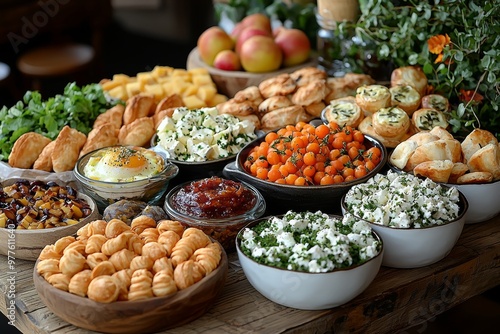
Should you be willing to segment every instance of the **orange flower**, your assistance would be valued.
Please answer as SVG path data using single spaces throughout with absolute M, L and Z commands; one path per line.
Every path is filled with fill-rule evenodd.
M 451 41 L 449 36 L 446 34 L 444 35 L 438 35 L 430 37 L 427 42 L 428 44 L 429 52 L 433 53 L 434 54 L 441 54 L 445 46 L 450 44 Z
M 460 89 L 459 99 L 464 102 L 468 102 L 473 101 L 480 102 L 485 98 L 480 94 L 478 93 L 473 90 L 468 90 Z

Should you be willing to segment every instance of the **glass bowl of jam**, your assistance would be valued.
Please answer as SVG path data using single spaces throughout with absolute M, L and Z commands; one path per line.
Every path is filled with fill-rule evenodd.
M 190 181 L 180 184 L 169 191 L 165 198 L 164 209 L 171 219 L 179 221 L 185 226 L 198 228 L 217 241 L 228 251 L 235 250 L 235 240 L 239 230 L 249 222 L 262 216 L 266 210 L 266 203 L 263 197 L 257 189 L 248 184 L 214 176 L 206 178 Z

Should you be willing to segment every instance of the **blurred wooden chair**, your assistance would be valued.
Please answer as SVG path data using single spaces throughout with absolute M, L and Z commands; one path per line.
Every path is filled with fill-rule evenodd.
M 89 70 L 95 58 L 95 49 L 90 45 L 78 43 L 66 43 L 64 44 L 51 44 L 39 47 L 29 51 L 20 56 L 17 61 L 17 68 L 24 77 L 28 78 L 30 82 L 29 89 L 42 91 L 42 80 L 45 78 L 50 78 L 62 76 L 68 76 L 75 80 L 83 78 L 83 74 Z
M 61 79 L 61 81 L 87 81 L 92 80 L 92 76 L 98 72 L 100 67 L 104 27 L 111 22 L 112 14 L 111 0 L 75 0 L 63 2 L 55 0 L 42 1 L 34 0 L 8 0 L 0 4 L 0 43 L 11 48 L 15 58 L 15 67 L 27 89 L 43 91 L 46 79 Z

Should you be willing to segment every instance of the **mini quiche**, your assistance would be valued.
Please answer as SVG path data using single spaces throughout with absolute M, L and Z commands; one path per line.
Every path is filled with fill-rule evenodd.
M 434 109 L 428 108 L 421 108 L 417 110 L 412 114 L 412 122 L 416 132 L 425 131 L 431 131 L 434 127 L 439 126 L 445 129 L 448 127 L 448 122 L 444 113 L 440 111 Z
M 399 137 L 405 134 L 408 130 L 411 122 L 409 117 L 407 113 L 402 109 L 396 106 L 392 107 L 382 108 L 372 115 L 372 119 L 373 127 L 376 132 L 382 136 L 387 137 Z
M 427 108 L 437 110 L 443 112 L 447 112 L 449 109 L 449 100 L 445 97 L 443 95 L 437 94 L 430 94 L 423 96 L 421 100 L 421 107 L 423 108 Z
M 417 90 L 413 87 L 409 85 L 397 85 L 399 86 L 394 86 L 390 88 L 391 96 L 391 106 L 397 106 L 402 109 L 410 116 L 411 116 L 414 111 L 418 109 L 421 103 L 421 97 Z
M 374 84 L 372 85 L 367 85 L 358 87 L 356 91 L 356 103 L 358 104 L 365 114 L 372 114 L 383 108 L 391 106 L 391 94 L 389 88 L 382 85 Z
M 330 101 L 330 104 L 323 109 L 321 117 L 324 122 L 334 122 L 342 126 L 347 125 L 357 128 L 360 123 L 364 118 L 364 114 L 360 107 L 358 106 L 354 97 L 350 96 L 348 97 L 340 98 Z

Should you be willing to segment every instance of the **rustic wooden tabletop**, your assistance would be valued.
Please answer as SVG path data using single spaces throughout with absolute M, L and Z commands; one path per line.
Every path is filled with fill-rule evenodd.
M 186 325 L 172 329 L 168 333 L 199 333 L 204 332 L 249 333 L 350 332 L 368 332 L 387 333 L 411 327 L 424 322 L 472 297 L 500 284 L 500 215 L 486 222 L 466 225 L 457 244 L 446 258 L 430 266 L 414 269 L 397 269 L 382 267 L 372 284 L 360 295 L 346 305 L 323 311 L 305 311 L 284 307 L 270 301 L 261 295 L 250 285 L 241 268 L 235 253 L 229 253 L 229 270 L 225 287 L 213 306 L 205 315 Z M 10 269 L 7 256 L 0 256 L 0 289 L 4 295 L 0 300 L 0 310 L 15 321 L 16 326 L 22 333 L 91 333 L 65 322 L 51 312 L 40 299 L 34 287 L 32 276 L 35 262 L 12 259 Z

